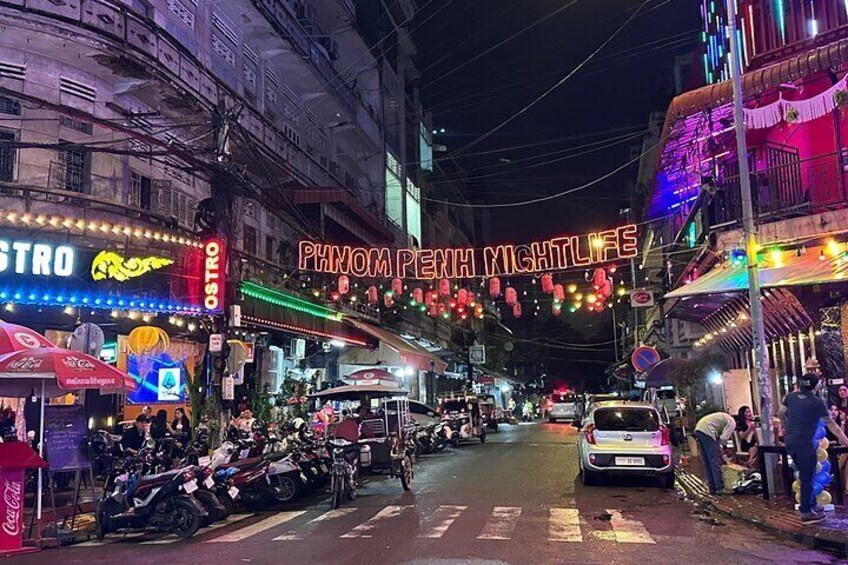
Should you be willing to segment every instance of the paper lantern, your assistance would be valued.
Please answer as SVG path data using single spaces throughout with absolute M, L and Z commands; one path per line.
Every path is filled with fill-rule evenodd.
M 466 289 L 459 289 L 457 293 L 457 301 L 461 303 L 465 303 L 467 302 L 468 292 Z
M 342 296 L 348 293 L 350 288 L 349 277 L 346 275 L 340 275 L 338 278 L 338 291 Z
M 451 293 L 451 284 L 449 279 L 444 278 L 439 281 L 439 293 L 443 296 L 449 296 Z
M 392 280 L 391 290 L 394 294 L 400 296 L 403 292 L 403 282 L 400 278 L 396 278 Z
M 516 304 L 518 299 L 517 298 L 517 293 L 514 287 L 507 287 L 505 291 L 505 298 L 506 304 L 511 306 Z
M 570 293 L 575 293 L 577 289 L 577 285 L 573 283 L 569 283 L 567 287 L 567 291 Z
M 541 287 L 543 292 L 547 294 L 551 294 L 554 290 L 554 286 L 552 276 L 549 274 L 543 274 L 541 277 Z
M 413 300 L 419 304 L 423 304 L 424 300 L 424 296 L 423 291 L 421 288 L 415 288 L 413 289 L 412 296 Z
M 607 279 L 606 273 L 603 268 L 597 268 L 594 270 L 593 281 L 593 285 L 596 290 L 602 288 L 604 283 Z
M 475 294 L 473 292 L 469 291 L 467 293 L 465 304 L 469 305 L 473 304 L 476 300 Z
M 393 298 L 394 296 L 392 292 L 386 292 L 384 295 L 384 303 L 385 307 L 389 308 L 393 306 L 393 302 L 394 302 Z
M 424 299 L 425 297 L 425 303 L 429 305 L 434 305 L 437 301 L 438 294 L 434 291 L 432 290 L 428 290 L 425 294 Z
M 435 303 L 431 303 L 429 307 L 429 315 L 433 317 L 435 317 L 439 315 L 439 309 L 438 307 L 439 305 Z
M 604 304 L 600 302 L 599 302 L 595 304 L 594 309 L 597 313 L 603 312 L 604 308 Z
M 140 326 L 132 330 L 127 337 L 127 346 L 130 353 L 137 355 L 148 355 L 162 352 L 168 349 L 170 342 L 168 334 L 163 329 L 152 326 Z
M 522 314 L 522 310 L 521 305 L 520 303 L 515 303 L 513 306 L 513 316 L 516 318 L 520 318 Z
M 373 285 L 368 288 L 367 294 L 368 292 L 368 297 L 369 303 L 373 305 L 378 302 L 378 290 L 376 286 Z
M 501 283 L 499 277 L 493 277 L 489 279 L 489 293 L 492 298 L 498 298 L 501 294 Z
M 554 300 L 558 302 L 563 302 L 565 297 L 564 289 L 562 284 L 556 284 L 554 287 L 552 292 Z
M 600 293 L 603 298 L 606 298 L 612 295 L 612 284 L 609 279 L 605 279 L 604 283 L 600 290 Z

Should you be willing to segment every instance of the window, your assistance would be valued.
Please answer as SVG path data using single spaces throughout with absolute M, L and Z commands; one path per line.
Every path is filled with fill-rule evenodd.
M 429 171 L 433 171 L 433 151 L 430 133 L 422 122 L 420 125 L 419 154 L 420 166 L 422 170 Z
M 266 260 L 271 262 L 275 261 L 276 248 L 275 239 L 271 236 L 267 234 L 266 239 L 265 252 Z
M 659 430 L 659 424 L 657 413 L 652 410 L 625 408 L 608 408 L 596 410 L 594 414 L 594 423 L 597 429 L 603 431 L 646 431 L 651 432 Z
M 256 229 L 250 226 L 243 226 L 243 250 L 247 253 L 254 255 L 256 254 L 257 242 L 257 234 Z
M 90 153 L 79 150 L 65 150 L 59 152 L 59 165 L 58 178 L 59 188 L 63 190 L 81 193 L 87 192 L 88 188 L 90 165 Z
M 20 116 L 21 114 L 21 106 L 19 101 L 4 96 L 0 96 L 0 113 L 11 115 Z
M 15 133 L 4 131 L 0 131 L 0 181 L 7 182 L 12 182 L 14 179 L 14 172 L 16 157 L 16 149 L 12 146 L 6 145 L 6 143 L 15 142 Z
M 385 202 L 386 216 L 396 225 L 402 227 L 404 223 L 403 212 L 403 205 L 404 191 L 400 176 L 400 170 L 399 163 L 392 155 L 387 153 L 386 157 L 387 165 L 385 176 L 386 185 Z
M 421 220 L 420 197 L 420 189 L 407 178 L 406 208 L 407 230 L 408 234 L 414 237 L 419 246 L 421 245 Z
M 131 206 L 151 210 L 152 202 L 152 186 L 151 179 L 135 171 L 131 171 L 129 202 Z

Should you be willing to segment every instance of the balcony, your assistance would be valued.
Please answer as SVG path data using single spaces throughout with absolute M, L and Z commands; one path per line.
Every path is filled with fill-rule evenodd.
M 766 147 L 768 166 L 758 169 L 752 166 L 751 179 L 752 201 L 755 214 L 759 221 L 771 221 L 805 215 L 815 211 L 845 207 L 847 203 L 843 176 L 838 154 L 834 153 L 817 156 L 806 160 L 797 159 L 797 155 L 779 148 Z M 714 228 L 733 225 L 741 221 L 741 196 L 738 169 L 738 165 L 734 161 L 725 167 L 726 176 L 717 183 L 715 193 L 707 206 L 710 225 Z

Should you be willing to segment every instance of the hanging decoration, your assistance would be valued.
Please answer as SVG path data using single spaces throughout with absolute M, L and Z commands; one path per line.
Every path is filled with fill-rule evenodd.
M 387 291 L 384 295 L 384 303 L 385 307 L 390 308 L 393 306 L 394 302 L 394 293 L 390 291 Z
M 789 124 L 811 121 L 829 114 L 835 109 L 844 107 L 848 100 L 848 74 L 824 92 L 810 98 L 802 100 L 785 100 L 780 92 L 778 99 L 771 103 L 757 108 L 744 110 L 746 129 L 763 129 L 777 125 L 782 120 Z
M 472 306 L 476 301 L 475 293 L 471 291 L 467 291 L 466 299 L 465 304 L 468 306 Z
M 560 303 L 564 301 L 565 297 L 564 289 L 562 284 L 555 284 L 553 291 L 553 298 L 555 302 L 560 302 Z
M 554 285 L 552 275 L 548 274 L 543 274 L 541 277 L 541 286 L 543 293 L 548 294 L 552 293 L 554 289 Z
M 464 304 L 467 302 L 468 295 L 468 291 L 466 289 L 462 288 L 457 291 L 456 299 L 457 297 L 457 302 Z
M 377 304 L 379 296 L 378 295 L 378 290 L 376 286 L 372 285 L 368 289 L 367 294 L 368 292 L 368 299 L 370 304 L 373 305 Z
M 424 304 L 424 294 L 421 288 L 417 287 L 413 289 L 412 296 L 413 300 L 418 304 Z
M 435 317 L 439 315 L 439 305 L 435 303 L 431 303 L 429 306 L 429 314 L 431 317 Z
M 450 296 L 451 292 L 451 284 L 450 280 L 446 278 L 442 278 L 439 283 L 439 293 L 444 297 Z
M 392 281 L 391 290 L 395 295 L 401 295 L 403 292 L 403 283 L 402 279 L 398 278 L 394 278 Z
M 338 278 L 338 293 L 342 295 L 346 295 L 350 289 L 350 283 L 348 275 L 340 275 Z
M 505 301 L 507 305 L 512 306 L 516 304 L 518 299 L 516 290 L 512 287 L 508 286 L 505 291 Z
M 556 302 L 554 302 L 553 301 L 551 310 L 553 315 L 556 316 L 560 316 L 561 312 L 561 305 Z
M 848 90 L 844 89 L 839 89 L 834 92 L 833 97 L 835 107 L 841 110 L 848 104 Z
M 604 283 L 607 279 L 606 271 L 602 268 L 596 268 L 593 273 L 592 282 L 593 280 L 593 286 L 595 290 L 599 290 L 603 287 Z
M 489 293 L 492 298 L 498 298 L 501 294 L 501 283 L 499 277 L 493 277 L 489 279 Z
M 170 339 L 167 333 L 163 329 L 153 326 L 140 326 L 132 330 L 127 337 L 127 346 L 130 353 L 136 355 L 153 355 L 167 350 L 170 344 Z
M 513 316 L 516 318 L 520 318 L 522 314 L 522 310 L 521 305 L 520 303 L 515 303 L 513 306 Z

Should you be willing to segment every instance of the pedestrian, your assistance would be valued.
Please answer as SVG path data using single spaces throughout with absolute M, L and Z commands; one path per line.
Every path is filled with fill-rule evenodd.
M 815 523 L 826 519 L 822 507 L 813 505 L 813 478 L 816 472 L 816 458 L 817 444 L 815 434 L 820 422 L 824 423 L 841 445 L 848 446 L 848 438 L 831 416 L 825 403 L 817 395 L 821 383 L 817 374 L 807 373 L 799 379 L 799 390 L 789 394 L 784 398 L 778 414 L 784 425 L 784 440 L 788 453 L 792 458 L 799 476 L 800 488 L 799 511 L 802 523 Z
M 756 432 L 757 426 L 751 408 L 747 406 L 741 406 L 738 412 L 737 419 L 737 430 L 739 435 L 740 445 L 740 451 L 748 454 L 746 466 L 750 468 L 756 468 L 758 460 L 758 442 Z
M 837 405 L 839 411 L 842 415 L 843 419 L 848 418 L 848 386 L 844 385 L 840 385 L 837 390 L 837 394 L 838 398 Z
M 736 428 L 736 420 L 729 414 L 725 412 L 716 412 L 701 418 L 697 423 L 695 429 L 695 436 L 699 446 L 704 466 L 710 494 L 730 494 L 725 489 L 721 468 L 723 461 L 729 464 L 730 460 L 723 453 L 723 448 L 732 436 Z

